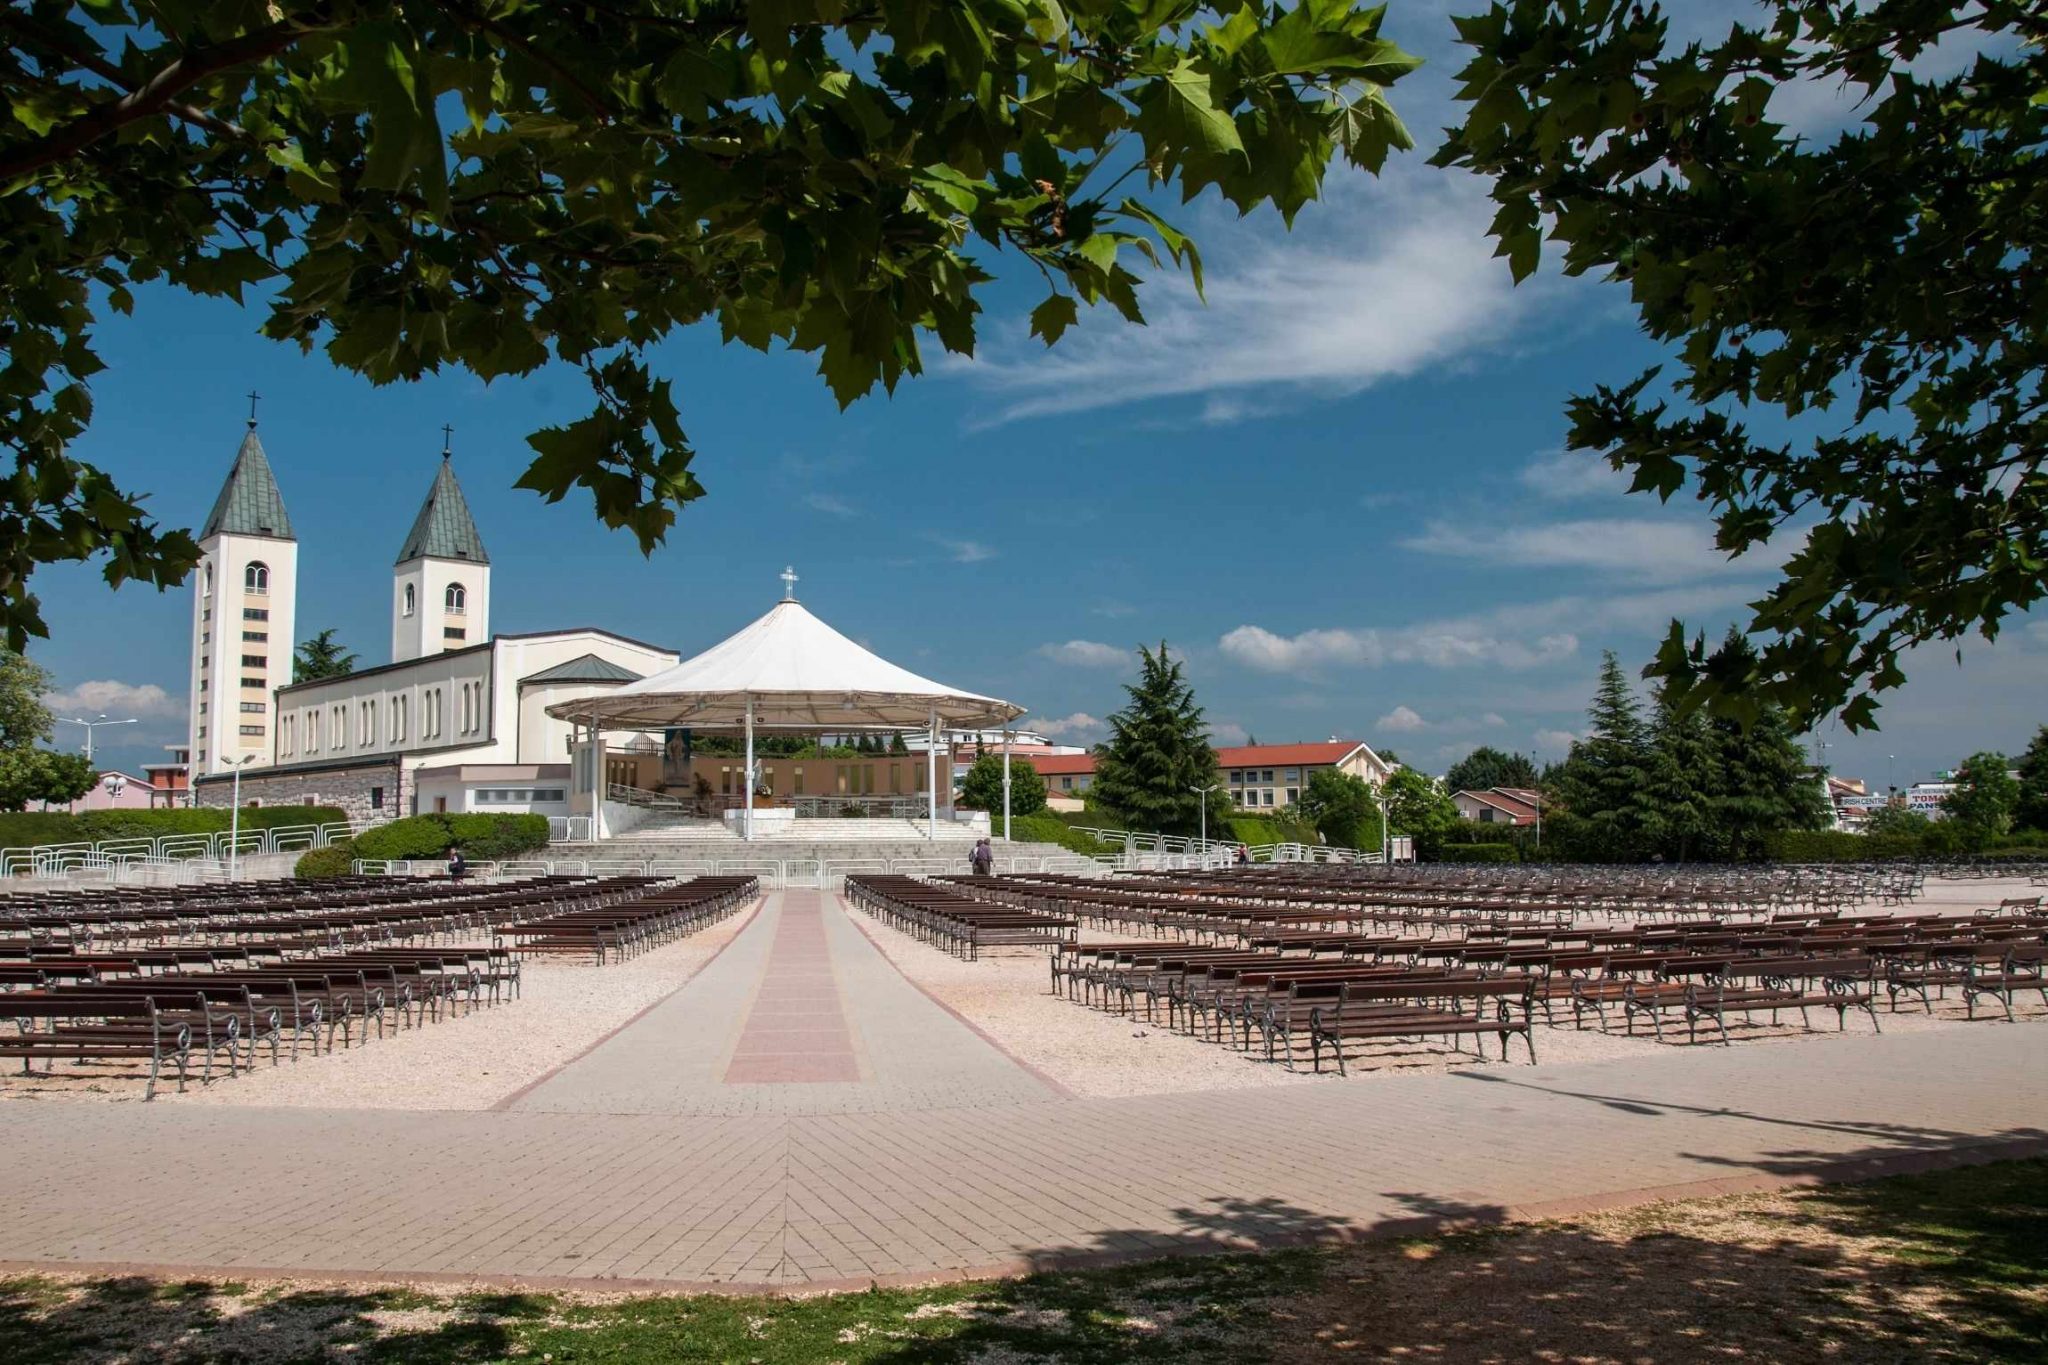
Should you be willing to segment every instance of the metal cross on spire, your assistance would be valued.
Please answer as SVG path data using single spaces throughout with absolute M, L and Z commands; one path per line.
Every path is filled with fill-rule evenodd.
M 442 453 L 444 460 L 452 458 L 452 438 L 453 426 L 445 423 L 443 429 L 444 437 L 444 447 Z
M 257 424 L 257 404 L 261 394 L 253 389 L 246 395 L 250 401 L 250 412 L 246 423 L 253 430 Z
M 792 602 L 796 600 L 794 594 L 794 587 L 799 577 L 794 571 L 792 566 L 786 566 L 784 570 L 779 576 L 784 584 L 784 595 L 782 600 Z

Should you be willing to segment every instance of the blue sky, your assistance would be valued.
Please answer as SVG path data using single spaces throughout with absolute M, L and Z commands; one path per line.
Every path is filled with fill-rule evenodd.
M 1675 612 L 1715 636 L 1769 578 L 1774 561 L 1723 562 L 1698 509 L 1628 496 L 1599 461 L 1562 454 L 1564 400 L 1576 389 L 1629 378 L 1656 358 L 1616 288 L 1544 274 L 1516 289 L 1482 234 L 1490 213 L 1479 184 L 1427 168 L 1458 62 L 1440 6 L 1394 5 L 1387 31 L 1431 63 L 1394 93 L 1422 147 L 1376 180 L 1340 168 L 1292 232 L 1204 201 L 1170 213 L 1201 240 L 1208 266 L 1207 304 L 1170 278 L 1148 287 L 1144 330 L 1097 311 L 1050 353 L 1026 334 L 1036 275 L 999 256 L 975 361 L 927 352 L 927 376 L 839 413 L 807 357 L 721 348 L 710 327 L 670 339 L 653 358 L 674 384 L 709 496 L 685 510 L 667 548 L 648 560 L 574 498 L 553 508 L 511 486 L 527 459 L 524 434 L 587 409 L 581 378 L 556 372 L 487 387 L 461 374 L 383 390 L 255 335 L 262 313 L 155 289 L 101 329 L 96 423 L 76 451 L 153 494 L 152 510 L 169 525 L 201 521 L 234 455 L 249 388 L 262 391 L 262 434 L 301 541 L 300 635 L 330 626 L 370 664 L 388 657 L 388 574 L 452 422 L 458 471 L 494 561 L 494 627 L 505 632 L 592 624 L 693 652 L 739 627 L 773 602 L 784 562 L 797 566 L 803 600 L 844 631 L 920 672 L 1017 701 L 1060 736 L 1087 743 L 1121 701 L 1135 643 L 1165 639 L 1183 655 L 1221 742 L 1362 737 L 1434 772 L 1479 742 L 1557 758 L 1579 730 L 1602 648 L 1640 665 Z M 31 650 L 58 677 L 60 708 L 139 716 L 144 724 L 101 736 L 105 766 L 136 765 L 182 735 L 189 601 L 133 587 L 109 594 L 92 568 L 63 566 L 37 577 L 53 638 Z M 1904 783 L 1985 747 L 2017 751 L 2048 712 L 2048 620 L 2020 618 L 1996 644 L 1920 651 L 1873 737 L 1823 731 L 1836 772 Z M 1819 130 L 1844 117 L 1832 91 L 1792 91 L 1783 114 Z

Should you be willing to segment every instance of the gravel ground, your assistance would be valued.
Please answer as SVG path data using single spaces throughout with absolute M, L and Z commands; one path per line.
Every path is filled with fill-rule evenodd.
M 378 1109 L 483 1110 L 579 1054 L 640 1011 L 679 988 L 751 919 L 752 911 L 744 910 L 695 935 L 620 963 L 599 967 L 586 962 L 528 961 L 522 998 L 371 1040 L 365 1045 L 273 1066 L 261 1059 L 256 1070 L 178 1095 L 173 1085 L 160 1088 L 158 1102 L 219 1105 Z M 0 1099 L 45 1096 L 118 1102 L 141 1101 L 142 1087 L 127 1067 L 59 1067 L 52 1077 L 0 1076 Z

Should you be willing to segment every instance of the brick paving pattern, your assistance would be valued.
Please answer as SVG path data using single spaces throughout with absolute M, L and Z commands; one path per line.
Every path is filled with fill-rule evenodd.
M 1476 1217 L 1675 1193 L 1701 1193 L 1957 1153 L 2048 1149 L 2048 1025 L 1999 1023 L 1911 1034 L 1696 1050 L 1576 1066 L 1503 1066 L 1266 1090 L 1104 1099 L 1063 1099 L 921 995 L 863 940 L 837 904 L 783 895 L 687 988 L 502 1112 L 352 1111 L 27 1102 L 0 1103 L 0 1264 L 139 1265 L 253 1274 L 265 1271 L 798 1287 L 1030 1268 L 1098 1256 L 1368 1234 L 1419 1218 Z M 815 976 L 821 960 L 833 975 L 843 1026 L 815 1031 L 821 1056 L 851 1043 L 859 1080 L 732 1079 L 767 988 Z

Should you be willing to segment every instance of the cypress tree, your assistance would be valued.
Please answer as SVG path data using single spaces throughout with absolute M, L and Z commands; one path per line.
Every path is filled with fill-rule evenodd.
M 1642 720 L 1638 702 L 1612 650 L 1604 653 L 1600 679 L 1589 713 L 1589 735 L 1574 744 L 1558 775 L 1557 793 L 1585 838 L 1587 855 L 1628 861 L 1649 855 L 1656 828 L 1656 804 L 1651 789 L 1652 752 L 1649 733 Z
M 1111 736 L 1098 750 L 1098 767 L 1091 793 L 1095 805 L 1134 831 L 1189 835 L 1199 832 L 1203 801 L 1192 788 L 1210 786 L 1208 824 L 1211 837 L 1226 836 L 1229 809 L 1215 753 L 1210 746 L 1202 709 L 1196 703 L 1180 663 L 1171 660 L 1164 641 L 1156 653 L 1140 645 L 1141 673 L 1137 683 L 1124 685 L 1129 704 L 1109 717 Z

